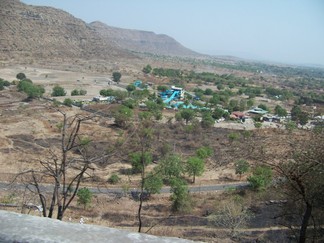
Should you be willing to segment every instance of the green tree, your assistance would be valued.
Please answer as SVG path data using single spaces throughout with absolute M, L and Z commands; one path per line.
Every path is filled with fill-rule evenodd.
M 253 170 L 253 174 L 250 176 L 247 179 L 253 189 L 258 190 L 263 190 L 271 183 L 272 179 L 272 171 L 270 167 L 266 166 L 258 166 Z
M 54 87 L 53 87 L 51 96 L 52 94 L 53 97 L 64 96 L 66 95 L 66 92 L 63 87 L 62 87 L 58 85 L 57 85 Z
M 152 71 L 152 67 L 148 64 L 141 70 L 146 74 L 148 74 Z
M 112 76 L 113 80 L 114 81 L 118 83 L 119 83 L 120 80 L 122 76 L 120 72 L 113 72 Z
M 291 119 L 297 123 L 302 124 L 300 125 L 304 125 L 308 123 L 309 117 L 307 113 L 301 110 L 300 106 L 294 106 L 291 111 Z
M 297 127 L 296 123 L 293 121 L 289 121 L 285 123 L 285 128 L 290 132 L 296 129 Z
M 239 103 L 239 110 L 241 111 L 245 111 L 246 110 L 246 106 L 247 104 L 245 100 L 243 99 L 241 99 Z
M 120 182 L 121 179 L 117 174 L 113 174 L 109 177 L 108 182 L 112 184 L 118 184 L 116 183 Z
M 224 85 L 222 84 L 218 84 L 217 87 L 218 90 L 223 90 L 224 89 Z
M 79 91 L 76 89 L 75 89 L 71 91 L 71 96 L 76 96 L 80 95 Z
M 275 110 L 274 110 L 276 115 L 279 115 L 277 116 L 283 117 L 287 116 L 287 112 L 286 109 L 285 109 L 279 105 L 276 105 Z
M 213 126 L 215 123 L 215 121 L 213 117 L 212 116 L 211 112 L 205 112 L 202 114 L 202 118 L 201 125 L 203 128 L 209 128 L 213 127 Z
M 133 117 L 133 113 L 131 109 L 123 105 L 121 105 L 118 110 L 114 112 L 114 116 L 116 125 L 126 128 L 129 123 L 132 117 Z
M 186 182 L 183 179 L 179 178 L 173 178 L 170 182 L 171 188 L 170 190 L 172 194 L 171 196 L 172 204 L 172 211 L 177 212 L 188 213 L 191 209 L 191 204 L 192 204 L 190 195 L 188 190 L 188 186 Z
M 212 89 L 208 88 L 204 91 L 205 96 L 206 95 L 213 95 L 213 93 Z
M 100 90 L 99 94 L 106 97 L 111 96 L 115 96 L 115 91 L 111 89 L 106 89 L 108 90 L 102 89 L 104 90 Z
M 239 101 L 234 99 L 231 99 L 229 103 L 228 108 L 230 111 L 239 111 Z
M 152 163 L 153 157 L 152 159 L 152 154 L 149 152 L 137 152 L 130 154 L 130 161 L 131 159 L 133 173 L 139 173 L 145 169 L 142 167 L 145 167 L 151 163 Z
M 113 96 L 114 96 L 117 102 L 120 102 L 127 98 L 128 94 L 126 91 L 117 90 L 113 92 Z
M 242 174 L 246 173 L 249 169 L 249 164 L 246 160 L 242 159 L 235 161 L 234 166 L 235 164 L 235 173 L 240 175 L 240 180 L 242 175 Z
M 157 102 L 152 101 L 148 100 L 150 101 L 146 101 L 145 103 L 148 110 L 150 112 L 154 115 L 155 119 L 158 120 L 162 119 L 162 110 L 164 106 L 162 102 L 162 104 L 155 103 Z
M 203 174 L 204 170 L 204 164 L 205 164 L 203 159 L 198 157 L 189 157 L 186 164 L 186 170 L 189 175 L 189 176 L 193 176 L 193 181 L 191 182 L 195 183 L 195 180 L 196 176 L 199 176 Z
M 10 82 L 2 79 L 1 77 L 0 79 L 0 90 L 3 90 L 5 86 L 10 86 Z
M 255 104 L 253 103 L 255 103 L 253 99 L 248 99 L 247 102 L 247 107 L 250 108 Z
M 86 95 L 87 93 L 87 91 L 83 89 L 80 89 L 79 94 L 80 95 Z
M 185 171 L 185 168 L 183 162 L 179 156 L 174 154 L 168 154 L 161 160 L 159 164 L 158 169 L 163 177 L 165 182 L 168 183 L 174 178 L 181 178 Z
M 135 90 L 136 90 L 136 86 L 132 84 L 129 84 L 129 86 L 128 84 L 126 88 L 129 93 L 130 93 Z
M 212 156 L 213 154 L 213 150 L 211 148 L 207 146 L 205 146 L 198 148 L 196 151 L 197 158 L 198 157 L 202 159 L 205 159 Z
M 308 113 L 304 112 L 302 112 L 299 117 L 299 124 L 303 126 L 304 125 L 306 125 L 308 123 L 309 117 Z
M 259 103 L 258 108 L 260 108 L 266 111 L 269 111 L 269 108 L 264 104 L 260 104 Z
M 16 77 L 18 80 L 22 80 L 26 79 L 26 75 L 23 73 L 18 73 L 16 76 Z
M 224 110 L 218 107 L 216 107 L 213 112 L 213 118 L 218 120 L 218 119 L 222 118 L 225 112 Z
M 85 210 L 89 205 L 90 205 L 92 200 L 92 193 L 88 188 L 84 187 L 84 188 L 79 189 L 77 193 L 78 199 L 77 201 L 79 205 L 83 205 Z
M 27 94 L 29 100 L 30 99 L 36 98 L 43 97 L 41 96 L 45 93 L 45 89 L 42 86 L 38 85 L 34 85 L 31 81 L 23 80 L 19 82 L 17 87 L 19 92 L 20 91 L 21 91 Z
M 137 150 L 137 152 L 134 152 L 131 156 L 132 168 L 140 172 L 141 173 L 140 186 L 139 204 L 137 216 L 138 216 L 139 224 L 138 232 L 141 232 L 142 225 L 142 221 L 141 214 L 144 197 L 146 181 L 148 179 L 146 173 L 146 166 L 152 162 L 152 156 L 151 149 L 153 138 L 154 138 L 153 133 L 154 133 L 153 124 L 148 120 L 143 120 L 139 125 L 137 130 L 135 132 L 134 136 L 133 145 Z
M 291 119 L 294 121 L 298 122 L 300 115 L 302 112 L 301 108 L 300 107 L 300 106 L 295 105 L 291 110 Z
M 137 102 L 133 99 L 126 99 L 128 100 L 124 100 L 122 103 L 122 105 L 123 105 L 131 109 L 133 109 L 137 106 Z
M 188 123 L 188 122 L 192 120 L 195 116 L 195 111 L 190 109 L 184 109 L 180 111 L 180 114 L 183 120 L 184 119 L 186 123 L 187 125 Z
M 144 187 L 145 191 L 149 193 L 150 194 L 155 194 L 160 193 L 161 190 L 163 186 L 163 179 L 161 174 L 154 171 L 149 173 L 148 174 L 145 179 Z
M 73 103 L 72 99 L 68 98 L 66 98 L 65 100 L 64 98 L 63 104 L 66 106 L 72 107 Z

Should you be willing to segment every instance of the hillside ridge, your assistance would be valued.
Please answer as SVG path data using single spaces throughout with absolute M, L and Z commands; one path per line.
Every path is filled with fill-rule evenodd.
M 65 11 L 51 7 L 35 6 L 25 4 L 17 0 L 0 0 L 0 18 L 1 16 L 0 27 L 1 34 L 0 41 L 0 56 L 2 61 L 11 60 L 16 60 L 16 62 L 30 60 L 30 61 L 42 59 L 49 60 L 82 59 L 86 60 L 93 59 L 111 60 L 112 59 L 117 60 L 121 58 L 132 59 L 139 59 L 133 52 L 142 52 L 174 56 L 184 55 L 188 56 L 192 55 L 196 55 L 196 53 L 184 47 L 172 38 L 165 35 L 157 35 L 151 31 L 131 30 L 112 27 L 97 21 L 89 24 Z

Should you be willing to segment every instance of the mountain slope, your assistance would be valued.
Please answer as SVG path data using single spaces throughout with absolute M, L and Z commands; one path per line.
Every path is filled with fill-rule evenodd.
M 157 35 L 152 32 L 141 31 L 116 28 L 97 22 L 88 24 L 81 20 L 64 11 L 50 7 L 42 7 L 27 5 L 17 0 L 0 0 L 0 60 L 18 60 L 30 59 L 61 60 L 77 58 L 86 60 L 93 59 L 114 60 L 120 58 L 128 58 L 126 59 L 139 58 L 132 52 L 144 52 L 167 55 L 190 56 L 197 54 L 184 47 L 173 39 L 165 35 Z
M 109 41 L 111 41 L 120 47 L 120 48 L 138 52 L 146 52 L 155 54 L 177 56 L 194 56 L 198 55 L 198 54 L 183 46 L 175 40 L 167 35 L 159 34 L 155 34 L 154 32 L 135 30 L 125 29 L 113 27 L 107 25 L 98 21 L 90 23 L 90 26 L 94 28 L 102 37 Z
M 74 17 L 70 14 L 64 11 L 49 7 L 38 7 L 26 5 L 16 0 L 0 0 L 0 14 L 1 18 L 0 25 L 1 34 L 0 45 L 0 51 L 3 55 L 11 57 L 18 56 L 31 56 L 43 58 L 63 57 L 76 58 L 105 58 L 117 56 L 131 56 L 130 53 L 119 48 L 115 45 L 102 39 L 99 35 L 83 21 Z

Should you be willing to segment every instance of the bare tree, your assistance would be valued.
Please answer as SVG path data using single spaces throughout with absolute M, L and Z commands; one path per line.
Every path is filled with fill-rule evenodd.
M 24 175 L 28 182 L 28 188 L 38 196 L 42 207 L 42 213 L 44 217 L 52 218 L 55 211 L 57 212 L 57 219 L 62 220 L 67 209 L 77 194 L 81 181 L 88 172 L 92 170 L 91 164 L 108 155 L 90 156 L 87 148 L 91 140 L 85 137 L 82 137 L 80 131 L 82 123 L 91 119 L 95 116 L 94 115 L 84 116 L 79 114 L 68 117 L 66 113 L 60 110 L 56 110 L 61 113 L 63 120 L 59 127 L 61 132 L 61 136 L 59 148 L 55 147 L 48 150 L 48 156 L 39 160 L 41 167 L 40 169 L 32 169 L 22 172 L 18 176 Z M 44 187 L 43 183 L 50 183 L 50 186 Z M 49 200 L 47 191 L 51 191 L 50 196 Z
M 279 186 L 284 192 L 288 202 L 289 207 L 287 207 L 285 213 L 281 216 L 289 222 L 294 221 L 300 224 L 298 232 L 298 242 L 302 243 L 307 241 L 308 235 L 308 227 L 312 221 L 313 227 L 313 240 L 316 240 L 316 229 L 324 222 L 319 222 L 320 218 L 317 216 L 323 215 L 324 189 L 324 136 L 324 133 L 311 133 L 300 142 L 295 141 L 288 160 L 283 160 L 277 164 L 272 164 L 272 166 L 277 172 L 281 182 Z
M 230 233 L 232 237 L 236 235 L 238 230 L 246 225 L 251 216 L 246 207 L 240 203 L 238 203 L 233 200 L 232 201 L 225 203 L 215 213 L 209 216 L 209 220 L 216 226 L 218 226 L 230 229 Z
M 138 215 L 139 225 L 138 232 L 141 232 L 142 226 L 142 220 L 141 213 L 143 204 L 144 196 L 144 190 L 146 175 L 146 167 L 151 161 L 152 160 L 151 155 L 151 149 L 153 137 L 153 126 L 152 121 L 148 119 L 149 120 L 145 120 L 140 123 L 135 134 L 135 139 L 137 140 L 139 148 L 138 148 L 140 156 L 139 157 L 140 171 L 141 175 L 140 188 L 139 203 L 138 212 L 137 217 Z

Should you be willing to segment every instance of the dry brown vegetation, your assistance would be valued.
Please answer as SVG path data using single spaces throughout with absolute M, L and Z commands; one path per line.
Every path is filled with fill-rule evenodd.
M 194 154 L 196 149 L 202 146 L 209 146 L 214 150 L 214 156 L 208 159 L 204 175 L 197 178 L 196 186 L 236 182 L 240 179 L 235 173 L 233 163 L 238 159 L 244 158 L 251 164 L 256 164 L 262 159 L 270 158 L 274 159 L 285 156 L 287 141 L 292 139 L 299 140 L 303 139 L 304 134 L 300 132 L 289 133 L 284 131 L 273 129 L 266 129 L 251 131 L 235 131 L 241 136 L 233 141 L 227 137 L 232 130 L 217 128 L 206 130 L 199 128 L 189 130 L 181 123 L 174 122 L 163 124 L 155 124 L 155 138 L 152 147 L 155 161 L 158 161 L 165 146 L 169 145 L 171 149 L 185 158 Z M 271 239 L 272 236 L 268 229 L 275 225 L 268 210 L 279 210 L 261 203 L 277 197 L 273 194 L 259 195 L 256 201 L 254 193 L 229 191 L 224 194 L 217 192 L 202 192 L 192 194 L 193 204 L 192 211 L 187 214 L 179 214 L 171 215 L 169 194 L 153 195 L 151 199 L 144 203 L 143 214 L 143 231 L 153 234 L 160 235 L 174 236 L 211 242 L 230 240 L 228 229 L 214 228 L 207 217 L 228 200 L 232 201 L 238 196 L 243 198 L 244 203 L 253 209 L 258 219 L 251 222 L 247 227 L 259 229 L 251 230 L 240 230 L 240 239 L 258 238 Z M 45 157 L 49 147 L 54 147 L 58 144 L 60 135 L 58 127 L 62 117 L 54 110 L 49 108 L 51 104 L 43 100 L 24 103 L 21 94 L 14 91 L 1 91 L 1 142 L 0 151 L 1 181 L 10 181 L 17 173 L 30 168 L 39 166 L 38 160 Z M 81 216 L 85 217 L 87 223 L 96 224 L 133 230 L 137 230 L 137 224 L 136 211 L 139 204 L 128 195 L 102 194 L 96 194 L 91 207 L 85 210 L 74 202 L 65 217 L 66 221 L 71 217 L 73 222 L 77 222 Z M 84 181 L 82 186 L 95 187 L 120 187 L 127 191 L 138 187 L 139 176 L 126 173 L 130 167 L 128 160 L 128 154 L 133 151 L 131 135 L 129 141 L 125 143 L 121 153 L 114 157 L 99 162 L 93 166 L 94 170 Z M 111 120 L 101 117 L 96 117 L 82 125 L 81 134 L 92 138 L 91 153 L 95 154 L 107 149 L 111 149 L 120 136 L 126 137 L 132 133 L 132 129 L 126 130 L 116 129 Z M 26 192 L 22 194 L 11 190 L 10 194 L 2 192 L 1 198 L 3 202 L 7 200 L 21 206 L 27 203 L 38 204 L 37 199 Z M 118 173 L 122 179 L 120 183 L 115 186 L 110 185 L 107 180 L 112 173 Z M 85 112 L 74 108 L 59 107 L 70 115 Z M 33 210 L 19 207 L 14 209 L 25 213 L 40 214 Z M 106 109 L 112 108 L 107 105 Z M 268 216 L 268 220 L 263 219 Z

